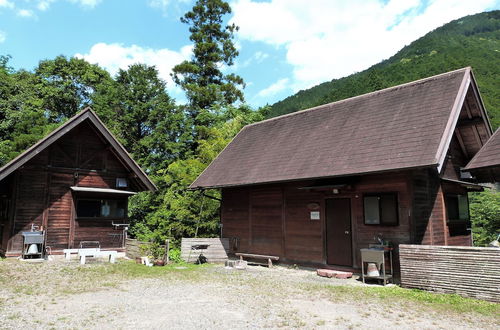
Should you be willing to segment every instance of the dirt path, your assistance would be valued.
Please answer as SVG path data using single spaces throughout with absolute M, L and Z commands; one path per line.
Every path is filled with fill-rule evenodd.
M 13 276 L 25 266 L 13 271 L 5 263 L 0 265 L 0 328 L 11 329 L 26 328 L 91 329 L 210 329 L 280 328 L 337 329 L 367 328 L 374 329 L 427 329 L 436 328 L 449 329 L 499 328 L 498 319 L 471 314 L 446 313 L 403 301 L 372 299 L 356 292 L 365 287 L 356 280 L 340 280 L 319 278 L 310 270 L 295 270 L 279 267 L 270 270 L 262 267 L 251 267 L 245 271 L 227 270 L 219 266 L 194 269 L 175 269 L 167 275 L 161 273 L 153 274 L 123 275 L 119 272 L 101 265 L 88 265 L 83 269 L 77 265 L 41 266 L 27 267 L 19 277 Z M 57 282 L 42 283 L 26 280 L 26 284 L 20 285 L 19 281 L 31 272 L 34 277 L 43 274 Z

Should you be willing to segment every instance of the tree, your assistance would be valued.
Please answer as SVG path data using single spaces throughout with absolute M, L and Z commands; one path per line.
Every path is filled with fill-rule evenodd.
M 175 83 L 179 85 L 185 92 L 188 100 L 187 110 L 193 121 L 195 127 L 211 125 L 216 117 L 214 110 L 244 100 L 243 93 L 240 88 L 244 88 L 244 81 L 240 76 L 233 74 L 225 74 L 220 70 L 223 65 L 229 66 L 233 65 L 234 60 L 239 54 L 232 40 L 234 31 L 239 29 L 234 23 L 223 27 L 223 16 L 232 12 L 228 2 L 220 0 L 198 0 L 192 9 L 181 18 L 182 22 L 190 25 L 190 39 L 194 44 L 192 59 L 184 62 L 174 67 L 172 76 Z
M 41 90 L 44 103 L 43 107 L 52 122 L 59 122 L 74 115 L 79 111 L 92 104 L 93 98 L 100 93 L 107 93 L 108 88 L 113 84 L 112 79 L 108 72 L 96 65 L 88 63 L 84 59 L 72 58 L 68 59 L 63 56 L 59 56 L 52 60 L 47 60 L 41 61 L 35 71 L 35 74 L 40 77 L 42 86 Z M 110 107 L 95 109 L 103 120 L 107 123 L 112 113 Z
M 43 100 L 40 95 L 41 94 L 39 82 L 39 78 L 33 73 L 23 70 L 15 71 L 7 65 L 10 57 L 6 56 L 0 56 L 0 167 L 23 151 L 35 143 L 53 129 L 56 125 L 50 125 L 42 109 Z
M 118 134 L 127 150 L 132 153 L 134 159 L 140 163 L 150 174 L 169 166 L 172 161 L 183 156 L 185 149 L 185 142 L 191 138 L 186 129 L 187 123 L 183 112 L 174 103 L 167 93 L 165 82 L 161 80 L 155 67 L 142 64 L 133 64 L 126 70 L 120 70 L 116 78 L 117 86 L 116 100 L 117 98 L 116 121 Z
M 173 244 L 177 245 L 182 237 L 210 237 L 217 236 L 219 232 L 219 202 L 204 196 L 204 191 L 188 191 L 187 188 L 244 126 L 263 119 L 266 114 L 267 107 L 255 112 L 246 106 L 228 107 L 221 115 L 222 121 L 206 130 L 206 138 L 199 141 L 195 154 L 185 159 L 178 159 L 162 171 L 162 175 L 155 178 L 157 183 L 163 187 L 169 187 L 156 197 L 139 196 L 144 204 L 159 203 L 157 208 L 144 214 L 144 221 L 135 222 L 131 232 L 142 240 L 154 240 L 160 242 L 167 238 L 173 239 Z M 220 198 L 220 193 L 216 191 L 211 191 L 206 193 L 213 197 Z M 131 211 L 138 213 L 144 211 L 140 207 Z

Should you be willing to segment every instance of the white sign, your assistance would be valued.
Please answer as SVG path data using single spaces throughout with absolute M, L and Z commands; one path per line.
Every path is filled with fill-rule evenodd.
M 310 214 L 310 220 L 320 220 L 320 212 L 318 211 L 311 211 Z

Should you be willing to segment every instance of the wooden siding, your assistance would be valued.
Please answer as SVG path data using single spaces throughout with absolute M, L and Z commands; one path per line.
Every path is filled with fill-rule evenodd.
M 446 193 L 457 193 L 466 194 L 467 190 L 459 185 L 453 184 L 442 184 L 440 179 L 437 174 L 431 170 L 419 170 L 414 172 L 412 177 L 413 205 L 414 224 L 413 229 L 414 239 L 411 241 L 416 244 L 471 246 L 471 236 L 469 232 L 464 231 L 466 223 L 458 224 L 448 224 L 447 221 L 445 198 Z
M 82 220 L 76 219 L 74 202 L 77 196 L 71 191 L 70 186 L 76 186 L 102 188 L 116 188 L 116 178 L 127 178 L 130 186 L 126 189 L 134 191 L 140 190 L 129 171 L 122 164 L 104 141 L 88 123 L 83 122 L 13 173 L 10 177 L 17 175 L 16 193 L 10 197 L 14 200 L 13 228 L 9 230 L 9 241 L 7 249 L 8 255 L 20 254 L 22 249 L 22 239 L 21 232 L 30 229 L 31 225 L 43 226 L 46 231 L 46 245 L 54 251 L 78 247 L 81 241 L 99 241 L 102 248 L 119 248 L 123 246 L 123 230 L 112 227 L 112 220 L 122 223 L 124 219 L 102 219 Z
M 325 215 L 322 211 L 324 207 L 323 193 L 309 192 L 297 189 L 297 186 L 288 186 L 285 191 L 286 195 L 285 200 L 285 249 L 284 258 L 291 260 L 305 260 L 316 263 L 322 263 L 324 260 L 324 243 L 323 226 Z M 310 220 L 310 215 L 311 209 L 307 206 L 316 204 L 320 206 L 317 211 L 320 211 L 320 220 Z
M 500 302 L 500 278 L 498 274 L 500 267 L 500 248 L 458 247 L 410 245 L 400 245 L 401 273 L 401 286 L 408 288 L 415 288 L 433 291 L 458 294 L 463 296 Z
M 376 175 L 364 177 L 349 187 L 341 188 L 339 194 L 333 194 L 331 189 L 298 189 L 314 184 L 308 181 L 278 185 L 265 185 L 222 189 L 223 200 L 221 216 L 223 227 L 223 237 L 238 239 L 238 248 L 232 251 L 280 256 L 280 260 L 314 264 L 326 264 L 325 200 L 329 198 L 347 198 L 351 199 L 352 215 L 353 267 L 360 267 L 360 255 L 359 250 L 375 242 L 374 237 L 379 234 L 396 244 L 411 242 L 410 229 L 410 208 L 411 202 L 407 171 L 388 175 Z M 399 221 L 398 226 L 364 225 L 363 194 L 393 192 L 398 193 Z M 320 220 L 311 220 L 310 211 L 320 211 Z
M 195 263 L 201 253 L 207 258 L 207 262 L 216 263 L 223 263 L 228 260 L 229 244 L 229 239 L 211 238 L 182 238 L 181 245 L 181 257 L 185 262 Z M 203 250 L 193 250 L 190 248 L 194 245 L 202 245 L 204 244 L 209 245 L 207 249 Z

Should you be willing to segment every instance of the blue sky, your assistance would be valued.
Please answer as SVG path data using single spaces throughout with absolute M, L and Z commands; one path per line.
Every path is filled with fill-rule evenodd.
M 334 78 L 339 78 L 364 69 L 392 55 L 407 44 L 449 21 L 463 16 L 500 8 L 500 0 L 323 0 L 231 0 L 233 12 L 227 19 L 241 27 L 234 40 L 240 52 L 234 67 L 222 69 L 240 74 L 246 82 L 245 94 L 247 102 L 254 106 L 274 103 L 300 90 Z M 156 65 L 172 96 L 180 101 L 184 99 L 182 91 L 173 84 L 169 76 L 172 67 L 190 56 L 191 47 L 187 26 L 179 21 L 180 17 L 193 6 L 193 0 L 0 0 L 0 55 L 12 55 L 11 66 L 31 70 L 43 59 L 51 59 L 58 55 L 77 56 L 98 64 L 112 73 L 135 62 Z

